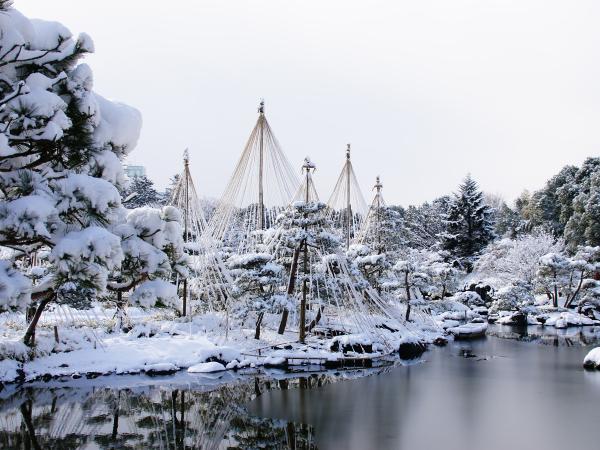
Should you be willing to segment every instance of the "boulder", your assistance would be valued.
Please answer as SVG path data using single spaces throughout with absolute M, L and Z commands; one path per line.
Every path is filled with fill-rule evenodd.
M 400 344 L 398 349 L 399 357 L 406 360 L 417 358 L 423 354 L 427 348 L 427 344 L 420 342 L 404 342 Z

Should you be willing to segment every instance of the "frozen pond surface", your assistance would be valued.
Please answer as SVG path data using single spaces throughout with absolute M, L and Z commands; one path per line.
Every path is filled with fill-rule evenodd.
M 63 381 L 38 382 L 19 389 L 10 385 L 0 392 L 0 448 L 171 449 L 197 448 L 394 449 L 542 449 L 597 448 L 597 409 L 600 402 L 600 372 L 585 372 L 582 368 L 583 358 L 589 349 L 590 337 L 573 331 L 543 336 L 534 328 L 523 339 L 539 341 L 534 343 L 491 337 L 476 341 L 452 343 L 445 348 L 433 348 L 424 355 L 423 362 L 371 371 L 312 374 L 299 379 L 289 374 L 274 374 L 278 379 L 251 375 L 236 377 L 231 374 L 193 375 L 182 373 L 167 377 L 115 376 Z M 514 329 L 495 327 L 490 331 L 503 336 L 514 336 Z M 358 378 L 368 373 L 377 375 Z

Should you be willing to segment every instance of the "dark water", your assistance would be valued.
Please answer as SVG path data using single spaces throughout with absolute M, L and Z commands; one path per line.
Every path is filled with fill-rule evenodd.
M 582 371 L 581 362 L 589 348 L 590 335 L 542 336 L 533 329 L 516 337 L 536 343 L 490 337 L 476 342 L 454 343 L 445 348 L 435 348 L 425 354 L 423 360 L 410 365 L 354 372 L 309 374 L 299 378 L 289 374 L 249 375 L 237 379 L 228 373 L 218 376 L 178 374 L 170 377 L 121 376 L 39 383 L 20 388 L 9 386 L 0 392 L 0 449 L 43 449 L 237 449 L 258 448 L 319 449 L 503 449 L 568 449 L 598 448 L 598 426 L 600 398 L 600 373 Z M 498 327 L 491 331 L 500 336 L 513 337 L 514 329 Z
M 580 345 L 577 336 L 557 337 L 539 336 L 531 329 L 530 339 L 543 339 L 552 345 L 536 344 L 492 337 L 470 342 L 456 342 L 443 349 L 433 349 L 425 354 L 426 363 L 395 368 L 387 374 L 329 385 L 319 390 L 301 390 L 270 393 L 260 397 L 251 404 L 250 411 L 256 415 L 314 424 L 317 444 L 321 449 L 365 449 L 450 450 L 511 449 L 536 450 L 600 448 L 599 430 L 600 424 L 600 372 L 587 372 L 582 369 L 582 361 L 589 348 Z M 500 334 L 511 332 L 507 327 L 496 331 Z

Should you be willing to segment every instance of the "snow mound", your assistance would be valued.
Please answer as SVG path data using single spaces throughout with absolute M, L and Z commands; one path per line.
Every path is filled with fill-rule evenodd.
M 287 359 L 283 357 L 277 356 L 269 356 L 264 359 L 263 365 L 267 367 L 276 367 L 287 366 Z
M 583 315 L 571 312 L 561 312 L 552 314 L 547 318 L 544 324 L 546 326 L 553 326 L 557 328 L 565 328 L 571 326 L 588 326 L 596 324 L 598 322 Z
M 222 364 L 218 362 L 212 362 L 200 363 L 192 366 L 187 369 L 188 373 L 210 373 L 222 371 L 226 371 L 226 367 Z

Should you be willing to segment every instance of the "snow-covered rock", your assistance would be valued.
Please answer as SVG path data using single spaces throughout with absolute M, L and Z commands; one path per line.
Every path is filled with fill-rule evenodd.
M 150 375 L 165 375 L 174 373 L 178 371 L 179 367 L 172 363 L 167 362 L 163 363 L 148 364 L 144 368 L 145 372 Z
M 222 371 L 226 370 L 226 367 L 222 364 L 214 361 L 212 362 L 208 362 L 196 364 L 189 367 L 187 371 L 190 373 L 210 373 Z
M 453 334 L 456 339 L 466 339 L 480 337 L 485 335 L 487 328 L 487 323 L 467 323 L 448 329 L 447 331 Z
M 596 347 L 589 352 L 585 357 L 583 363 L 583 367 L 590 369 L 600 369 L 600 347 Z

